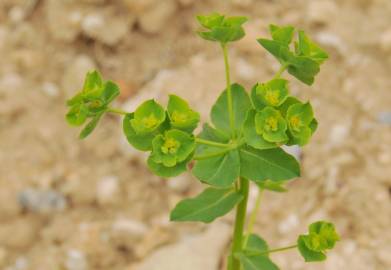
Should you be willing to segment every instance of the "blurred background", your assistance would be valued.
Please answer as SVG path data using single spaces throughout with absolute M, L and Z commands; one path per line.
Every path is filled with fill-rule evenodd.
M 222 270 L 231 235 L 232 214 L 208 226 L 193 223 L 175 224 L 168 221 L 169 212 L 180 199 L 196 194 L 203 188 L 189 173 L 167 181 L 152 175 L 145 167 L 144 156 L 133 150 L 123 139 L 120 119 L 114 115 L 106 116 L 92 135 L 84 141 L 78 140 L 78 129 L 67 126 L 64 117 L 66 111 L 65 100 L 81 88 L 85 73 L 94 68 L 100 70 L 106 79 L 112 79 L 120 85 L 122 93 L 116 106 L 131 110 L 144 98 L 153 97 L 165 102 L 168 93 L 176 93 L 190 100 L 191 104 L 207 119 L 208 109 L 225 85 L 222 54 L 218 45 L 199 39 L 195 33 L 198 28 L 194 15 L 216 11 L 233 15 L 246 15 L 250 20 L 244 25 L 248 36 L 230 47 L 230 58 L 234 80 L 249 88 L 256 83 L 270 79 L 279 66 L 254 39 L 267 36 L 268 23 L 291 24 L 303 29 L 329 52 L 330 60 L 326 62 L 312 87 L 307 87 L 288 75 L 293 93 L 304 99 L 311 99 L 320 125 L 311 143 L 296 152 L 302 159 L 302 178 L 290 182 L 287 194 L 265 193 L 255 229 L 275 248 L 294 243 L 298 234 L 305 232 L 312 221 L 326 219 L 335 223 L 342 238 L 325 263 L 305 264 L 296 250 L 272 256 L 282 269 L 353 270 L 391 270 L 391 0 L 224 0 L 0 0 L 0 270 L 87 270 L 91 269 L 130 270 Z M 250 199 L 250 209 L 257 194 L 253 192 Z

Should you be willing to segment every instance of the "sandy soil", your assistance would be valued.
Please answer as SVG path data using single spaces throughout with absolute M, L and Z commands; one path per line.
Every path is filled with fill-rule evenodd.
M 247 37 L 231 48 L 233 74 L 236 80 L 248 87 L 258 81 L 268 80 L 277 68 L 277 64 L 253 39 L 267 35 L 268 23 L 290 24 L 303 28 L 329 51 L 330 59 L 324 66 L 313 87 L 306 87 L 292 79 L 292 91 L 301 97 L 312 99 L 320 126 L 313 140 L 302 152 L 303 176 L 289 185 L 290 192 L 284 195 L 267 193 L 263 201 L 256 230 L 274 246 L 289 244 L 315 219 L 328 219 L 334 221 L 343 238 L 324 264 L 305 264 L 295 251 L 273 256 L 282 269 L 391 270 L 391 124 L 379 120 L 379 114 L 391 111 L 391 2 L 387 0 L 293 0 L 280 1 L 260 0 L 204 1 L 186 0 L 116 0 L 1 0 L 0 6 L 0 268 L 10 270 L 66 269 L 71 270 L 99 269 L 178 270 L 163 260 L 176 261 L 178 266 L 193 257 L 195 269 L 215 270 L 219 268 L 229 237 L 231 217 L 224 218 L 212 228 L 198 224 L 169 224 L 168 212 L 179 199 L 197 193 L 202 186 L 188 174 L 168 181 L 154 176 L 145 168 L 142 155 L 134 153 L 123 141 L 119 119 L 113 116 L 105 117 L 95 133 L 84 142 L 77 139 L 78 130 L 68 127 L 64 120 L 65 100 L 80 87 L 86 70 L 95 68 L 121 85 L 122 92 L 118 106 L 132 107 L 135 102 L 146 96 L 164 97 L 170 90 L 192 99 L 191 103 L 206 117 L 208 108 L 224 84 L 222 57 L 216 45 L 199 39 L 194 33 L 197 28 L 194 14 L 216 11 L 249 16 L 251 20 L 246 26 Z M 208 251 L 214 259 L 197 258 L 197 245 Z M 194 236 L 194 251 L 185 249 L 188 235 Z M 213 229 L 221 232 L 221 237 L 214 237 Z M 205 245 L 209 240 L 221 244 Z

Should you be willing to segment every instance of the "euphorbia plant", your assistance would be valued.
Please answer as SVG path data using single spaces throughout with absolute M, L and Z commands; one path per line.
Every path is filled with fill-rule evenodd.
M 288 181 L 300 175 L 300 167 L 297 160 L 282 149 L 283 145 L 306 145 L 318 126 L 310 103 L 301 101 L 289 94 L 289 82 L 281 76 L 286 71 L 300 81 L 308 85 L 312 84 L 321 64 L 328 58 L 327 54 L 302 31 L 298 31 L 298 36 L 292 51 L 291 46 L 295 31 L 294 27 L 270 25 L 271 39 L 258 39 L 259 44 L 274 56 L 282 66 L 270 81 L 255 84 L 249 94 L 240 84 L 231 84 L 227 49 L 230 43 L 241 39 L 245 34 L 242 25 L 247 21 L 247 17 L 228 17 L 215 13 L 207 16 L 197 16 L 198 21 L 206 29 L 197 33 L 204 39 L 219 43 L 222 49 L 226 71 L 226 86 L 211 109 L 211 124 L 204 124 L 201 132 L 197 135 L 193 134 L 200 121 L 199 113 L 192 109 L 186 101 L 175 95 L 170 95 L 166 109 L 153 99 L 143 102 L 132 114 L 109 106 L 119 92 L 119 88 L 111 81 L 104 82 L 98 72 L 94 71 L 87 74 L 82 91 L 68 101 L 69 111 L 66 118 L 70 124 L 79 126 L 91 119 L 81 132 L 80 137 L 84 138 L 91 133 L 104 113 L 116 113 L 123 116 L 123 131 L 129 143 L 138 150 L 150 153 L 147 163 L 151 171 L 159 176 L 167 178 L 176 176 L 186 171 L 194 163 L 191 170 L 194 176 L 209 187 L 196 197 L 179 202 L 170 214 L 171 221 L 198 221 L 208 223 L 228 213 L 236 207 L 236 213 L 232 244 L 228 260 L 228 270 L 241 270 L 260 269 L 264 270 L 279 269 L 268 256 L 272 253 L 297 248 L 307 262 L 325 260 L 327 250 L 332 249 L 339 238 L 332 223 L 320 221 L 310 225 L 308 234 L 299 236 L 295 244 L 287 247 L 269 248 L 267 242 L 252 232 L 260 199 L 249 219 L 247 231 L 245 230 L 247 203 L 251 180 L 261 192 L 265 190 L 280 192 L 286 191 L 285 185 Z

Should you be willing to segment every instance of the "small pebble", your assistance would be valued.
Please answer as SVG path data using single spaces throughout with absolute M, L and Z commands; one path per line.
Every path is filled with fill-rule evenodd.
M 56 212 L 65 210 L 67 207 L 67 201 L 65 197 L 60 193 L 54 190 L 40 190 L 28 188 L 19 193 L 18 199 L 19 204 L 24 208 L 32 212 L 44 214 Z

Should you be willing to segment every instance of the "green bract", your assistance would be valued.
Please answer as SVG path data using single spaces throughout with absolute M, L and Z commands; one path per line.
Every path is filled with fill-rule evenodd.
M 263 137 L 263 139 L 269 142 L 281 143 L 287 141 L 288 137 L 286 133 L 287 128 L 287 124 L 285 120 L 279 111 L 273 108 L 268 106 L 261 111 L 256 113 L 255 118 L 255 125 L 256 131 L 259 135 Z
M 69 110 L 66 115 L 66 119 L 69 124 L 77 126 L 83 125 L 88 118 L 92 119 L 80 133 L 80 138 L 85 138 L 93 131 L 103 114 L 108 108 L 109 104 L 119 95 L 119 87 L 111 81 L 103 82 L 100 74 L 96 71 L 91 72 L 87 73 L 84 84 L 83 89 L 72 98 L 67 101 L 67 103 Z
M 290 48 L 290 44 L 293 38 L 294 28 L 290 26 L 280 27 L 271 24 L 270 31 L 273 40 L 261 38 L 257 41 L 278 60 L 282 65 L 283 69 L 287 69 L 289 73 L 304 83 L 310 85 L 314 82 L 314 78 L 320 70 L 320 66 L 328 57 L 327 53 L 307 37 L 307 36 L 301 29 L 298 33 L 298 42 L 295 42 L 295 49 L 293 52 Z
M 290 106 L 287 111 L 286 118 L 288 123 L 289 131 L 292 137 L 292 142 L 299 145 L 303 145 L 307 144 L 313 132 L 310 126 L 313 120 L 313 113 L 312 106 L 308 102 L 303 104 L 301 103 L 297 103 Z
M 242 38 L 245 34 L 244 30 L 242 26 L 247 20 L 247 18 L 239 16 L 233 17 L 226 17 L 217 13 L 215 13 L 208 15 L 200 15 L 196 17 L 201 25 L 210 31 L 201 31 L 197 33 L 204 39 L 212 41 L 217 41 L 223 43 L 231 42 L 236 41 Z
M 157 103 L 152 99 L 146 101 L 139 106 L 134 113 L 134 118 L 130 120 L 132 126 L 136 133 L 139 135 L 151 134 L 164 122 L 166 115 L 164 110 L 162 106 Z
M 158 135 L 153 139 L 152 144 L 153 148 L 151 158 L 155 163 L 162 164 L 166 167 L 172 167 L 181 162 L 187 159 L 194 149 L 195 145 L 194 137 L 180 130 L 174 129 L 167 131 L 162 135 Z
M 87 73 L 83 89 L 67 102 L 69 109 L 66 118 L 69 123 L 76 126 L 86 124 L 80 134 L 81 139 L 87 136 L 93 131 L 105 112 L 120 114 L 123 118 L 123 131 L 129 144 L 138 150 L 148 152 L 147 165 L 151 172 L 158 176 L 166 178 L 178 176 L 189 169 L 197 179 L 208 187 L 197 196 L 179 201 L 169 216 L 172 221 L 197 221 L 208 223 L 228 213 L 236 207 L 234 235 L 228 260 L 228 270 L 279 270 L 278 266 L 269 258 L 271 253 L 297 248 L 306 261 L 320 261 L 326 258 L 325 252 L 333 248 L 339 238 L 332 223 L 316 222 L 310 226 L 308 234 L 299 236 L 296 245 L 271 249 L 264 239 L 252 233 L 259 207 L 260 195 L 257 199 L 252 213 L 246 223 L 247 205 L 250 188 L 257 187 L 261 195 L 265 191 L 286 192 L 285 184 L 290 180 L 300 176 L 300 164 L 295 158 L 283 150 L 282 145 L 306 145 L 318 126 L 310 102 L 305 103 L 294 97 L 289 95 L 288 81 L 281 77 L 286 70 L 299 80 L 309 85 L 313 83 L 322 63 L 328 58 L 327 54 L 302 31 L 298 31 L 298 39 L 294 41 L 295 28 L 291 26 L 269 25 L 271 39 L 258 39 L 259 43 L 280 62 L 281 67 L 272 79 L 254 85 L 249 93 L 243 86 L 231 82 L 228 54 L 228 45 L 232 42 L 241 39 L 245 34 L 243 27 L 248 18 L 239 16 L 232 17 L 215 13 L 196 17 L 205 30 L 198 33 L 203 39 L 220 42 L 224 58 L 226 85 L 211 108 L 210 117 L 211 123 L 205 123 L 199 135 L 193 135 L 200 120 L 200 114 L 191 108 L 187 101 L 175 95 L 170 95 L 166 109 L 152 99 L 145 101 L 133 113 L 110 107 L 111 102 L 119 95 L 119 88 L 111 81 L 104 82 L 97 71 Z
M 298 247 L 301 254 L 307 262 L 316 261 L 321 261 L 326 259 L 325 252 L 330 249 L 334 247 L 336 242 L 340 239 L 337 233 L 333 224 L 323 221 L 319 221 L 314 223 L 309 226 L 309 233 L 306 235 L 300 235 L 298 239 Z
M 289 92 L 287 87 L 288 81 L 283 79 L 274 79 L 264 84 L 259 84 L 256 88 L 256 95 L 265 106 L 271 106 L 275 107 L 279 106 L 285 101 L 288 96 Z
M 167 110 L 170 121 L 171 127 L 191 132 L 195 129 L 198 124 L 200 117 L 199 113 L 191 110 L 187 102 L 179 97 L 175 95 L 170 95 L 168 103 Z

